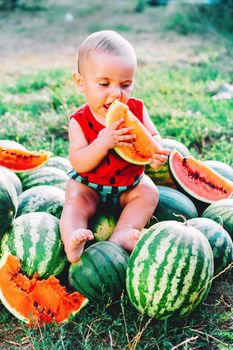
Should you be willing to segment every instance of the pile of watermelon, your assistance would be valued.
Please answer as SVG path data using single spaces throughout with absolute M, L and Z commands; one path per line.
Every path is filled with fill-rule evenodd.
M 41 153 L 41 159 L 37 152 L 34 157 L 22 146 L 16 142 L 4 141 L 4 149 L 9 148 L 11 167 L 6 167 L 6 155 L 0 155 L 0 182 L 0 294 L 0 299 L 7 309 L 21 320 L 31 324 L 42 322 L 64 322 L 81 309 L 90 300 L 100 300 L 108 294 L 117 299 L 125 286 L 132 305 L 140 312 L 162 320 L 171 317 L 184 317 L 201 304 L 208 294 L 214 276 L 219 278 L 229 273 L 233 258 L 233 169 L 228 165 L 215 161 L 201 162 L 191 157 L 187 148 L 176 140 L 164 139 L 164 146 L 172 150 L 169 160 L 159 169 L 154 170 L 147 164 L 146 172 L 158 186 L 160 196 L 158 206 L 131 255 L 118 245 L 108 241 L 115 227 L 119 214 L 101 206 L 88 224 L 96 237 L 86 249 L 78 262 L 70 265 L 67 260 L 60 237 L 59 221 L 64 203 L 66 183 L 68 179 L 67 172 L 72 169 L 69 161 L 63 157 L 51 156 L 45 161 L 45 153 Z M 22 166 L 23 154 L 30 165 L 30 171 Z M 65 281 L 69 292 L 59 284 L 59 280 Z M 18 155 L 14 163 L 14 154 Z M 17 149 L 16 154 L 11 149 Z

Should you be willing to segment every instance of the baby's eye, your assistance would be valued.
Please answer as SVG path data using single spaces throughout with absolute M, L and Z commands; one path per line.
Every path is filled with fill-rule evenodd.
M 132 85 L 128 83 L 127 84 L 123 84 L 120 86 L 124 89 L 128 88 Z
M 105 87 L 109 86 L 109 83 L 105 82 L 101 82 L 100 84 L 99 82 L 99 85 Z

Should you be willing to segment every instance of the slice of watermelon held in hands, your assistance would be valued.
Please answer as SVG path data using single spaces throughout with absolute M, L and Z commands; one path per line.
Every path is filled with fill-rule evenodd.
M 120 157 L 131 163 L 139 165 L 149 164 L 149 159 L 153 158 L 155 154 L 160 154 L 163 149 L 154 139 L 150 133 L 135 115 L 129 110 L 128 106 L 122 103 L 117 100 L 115 100 L 111 105 L 107 112 L 106 119 L 106 126 L 108 127 L 114 123 L 124 117 L 124 122 L 122 122 L 119 128 L 126 128 L 131 126 L 134 128 L 127 134 L 132 134 L 136 135 L 136 139 L 131 141 L 132 147 L 122 146 L 118 146 L 114 148 L 114 149 Z

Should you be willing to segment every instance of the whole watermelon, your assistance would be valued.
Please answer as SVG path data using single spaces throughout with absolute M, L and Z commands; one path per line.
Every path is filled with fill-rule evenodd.
M 6 175 L 2 172 L 0 172 L 0 238 L 11 226 L 16 215 L 17 210 L 18 206 L 18 202 L 16 190 L 13 184 Z
M 93 244 L 84 251 L 79 261 L 71 265 L 69 271 L 69 279 L 71 286 L 89 299 L 96 300 L 101 300 L 105 294 L 109 293 L 113 297 L 118 297 L 125 285 L 126 270 L 128 262 L 128 255 L 125 250 L 115 243 L 107 241 L 104 241 Z
M 118 208 L 113 207 L 109 208 L 109 207 L 110 206 L 105 203 L 99 203 L 98 207 L 95 213 L 90 219 L 88 223 L 88 228 L 93 232 L 94 236 L 96 242 L 108 240 L 111 236 L 114 230 L 119 216 L 119 212 Z
M 186 316 L 198 306 L 208 294 L 213 276 L 213 271 L 214 267 L 212 250 L 206 237 L 197 229 L 175 221 L 166 221 L 155 224 L 142 235 L 137 244 L 130 257 L 127 272 L 126 288 L 132 305 L 140 312 L 152 317 L 163 320 L 172 317 L 180 318 Z
M 26 172 L 19 174 L 22 184 L 23 188 L 24 191 L 30 188 L 37 186 L 48 185 L 55 186 L 61 189 L 65 190 L 66 186 L 66 184 L 69 178 L 65 171 L 55 167 L 44 166 L 39 168 L 32 171 Z
M 158 221 L 174 220 L 183 222 L 185 217 L 186 220 L 193 218 L 198 217 L 198 213 L 196 208 L 193 202 L 184 194 L 175 189 L 165 186 L 157 186 L 159 191 L 159 201 L 153 215 Z
M 233 199 L 222 199 L 213 203 L 203 212 L 202 216 L 206 218 L 209 218 L 213 220 L 222 225 L 224 229 L 228 232 L 232 239 L 233 241 Z
M 12 255 L 16 255 L 21 260 L 22 272 L 31 278 L 37 272 L 41 278 L 46 278 L 52 275 L 59 275 L 63 270 L 67 262 L 66 256 L 63 248 L 63 244 L 60 238 L 59 224 L 59 220 L 52 215 L 44 212 L 34 212 L 32 213 L 24 214 L 15 219 L 11 228 L 3 237 L 1 244 L 1 248 L 2 252 L 9 251 Z
M 5 174 L 8 179 L 14 186 L 16 190 L 17 195 L 20 195 L 22 192 L 22 186 L 20 178 L 14 172 L 7 168 L 2 166 L 0 166 L 0 173 L 3 172 L 1 173 Z
M 199 230 L 205 235 L 209 242 L 213 252 L 214 262 L 214 274 L 216 275 L 223 270 L 233 262 L 233 243 L 230 236 L 226 230 L 219 224 L 212 220 L 207 218 L 194 218 L 187 221 L 187 225 L 188 224 L 194 227 Z
M 53 156 L 55 157 L 50 157 L 46 164 L 47 167 L 54 167 L 58 169 L 60 169 L 66 172 L 66 173 L 72 170 L 72 166 L 69 160 L 66 158 L 59 156 Z
M 63 209 L 65 198 L 65 191 L 55 186 L 44 185 L 42 186 L 36 186 L 29 189 L 25 191 L 18 196 L 18 207 L 17 216 L 28 213 L 33 212 L 46 212 L 51 214 L 55 216 L 59 219 L 61 215 Z

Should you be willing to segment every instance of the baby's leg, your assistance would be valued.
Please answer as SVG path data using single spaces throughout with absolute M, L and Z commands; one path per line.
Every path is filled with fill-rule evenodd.
M 156 207 L 158 202 L 159 194 L 157 188 L 152 181 L 148 176 L 144 175 L 141 179 L 138 185 L 131 190 L 125 192 L 121 195 L 120 200 L 123 210 L 113 233 L 109 240 L 115 242 L 119 244 L 124 248 L 130 251 L 133 250 L 139 238 L 140 232 L 149 220 L 153 213 Z
M 95 213 L 99 198 L 98 194 L 92 189 L 87 186 L 72 179 L 69 179 L 67 185 L 66 190 L 65 201 L 63 210 L 60 221 L 60 225 L 61 237 L 63 241 L 68 260 L 71 262 L 77 261 L 80 257 L 82 253 L 84 248 L 85 242 L 94 238 L 92 232 L 87 229 L 88 225 L 88 221 L 91 216 Z

